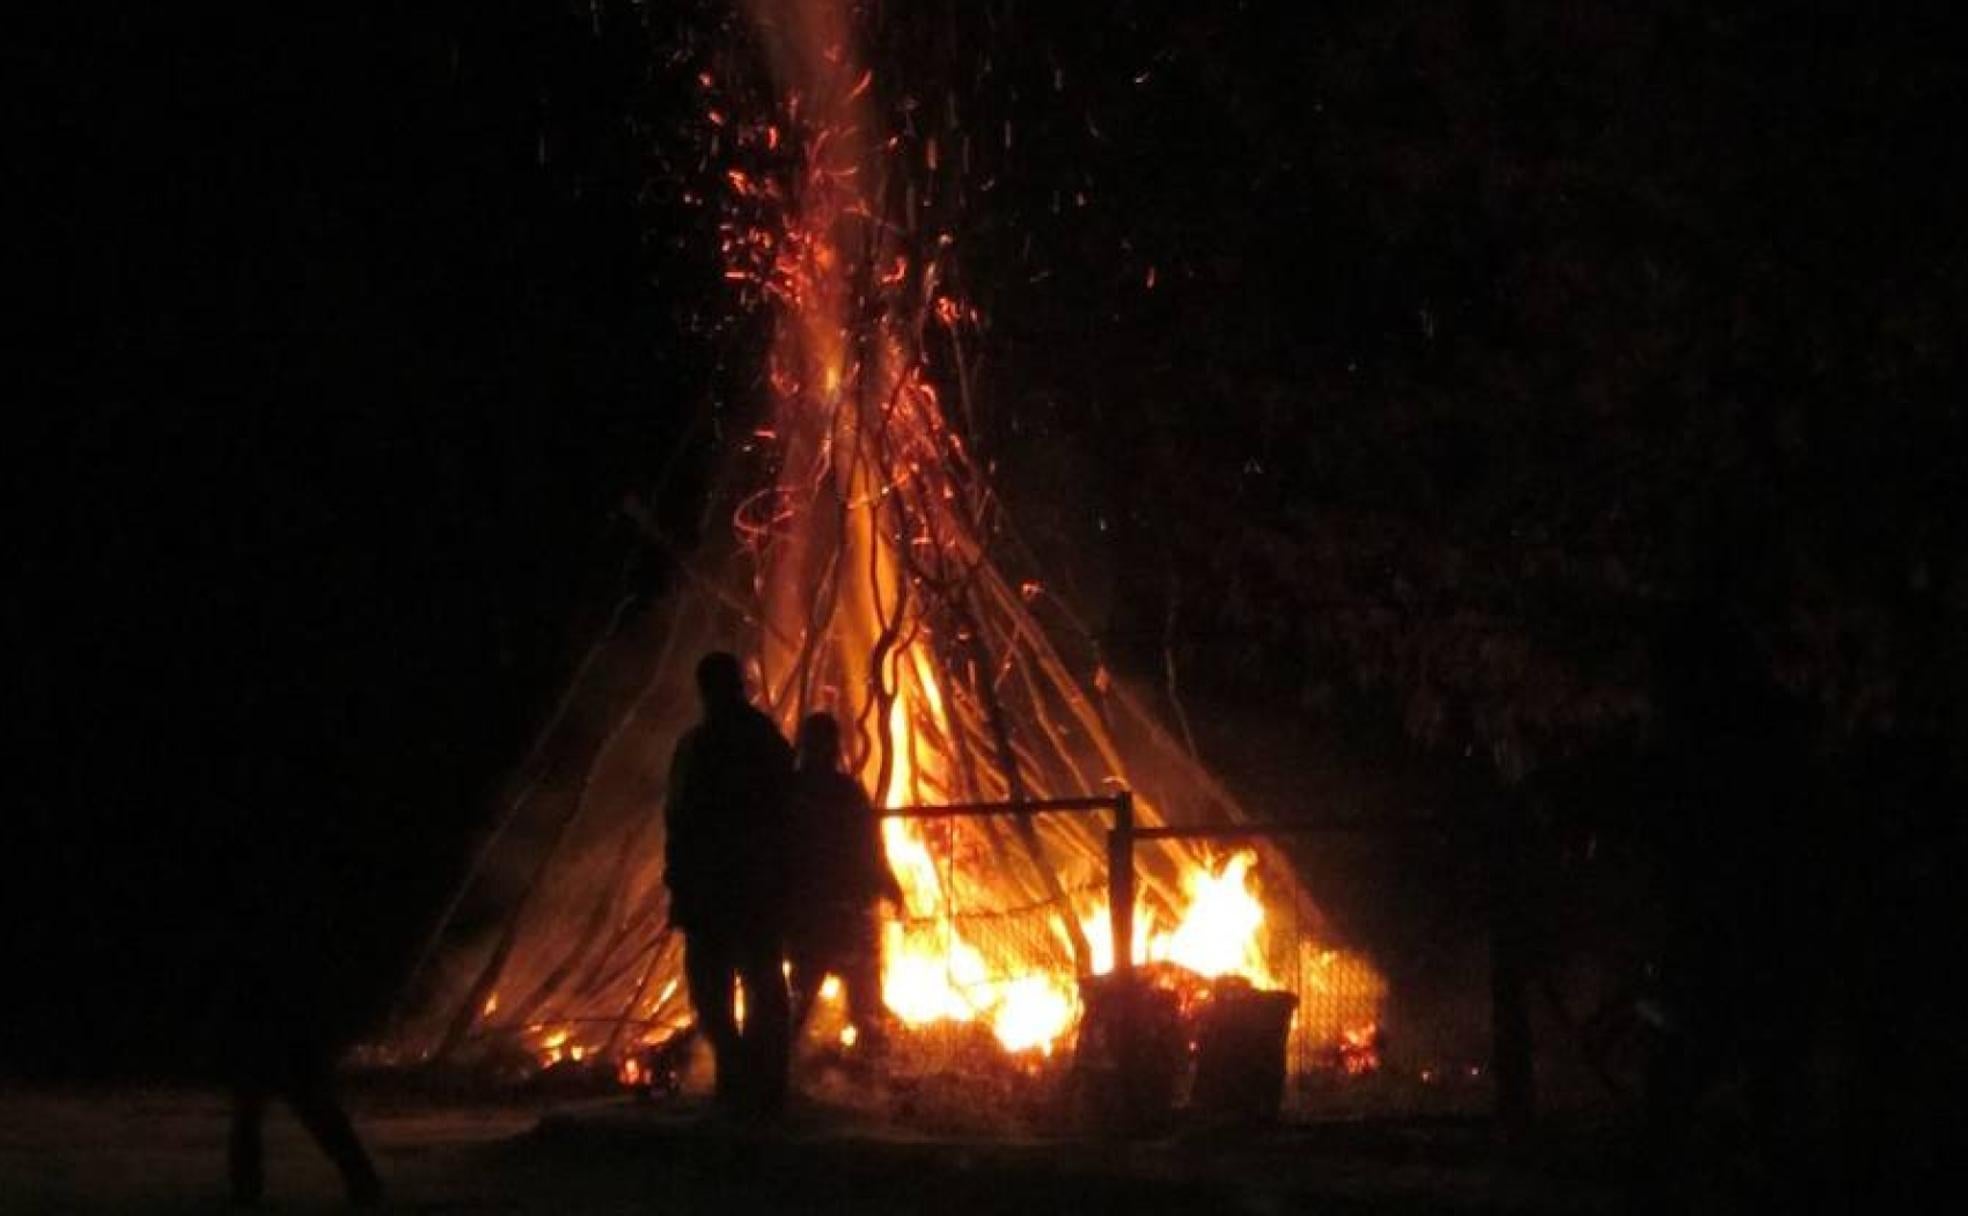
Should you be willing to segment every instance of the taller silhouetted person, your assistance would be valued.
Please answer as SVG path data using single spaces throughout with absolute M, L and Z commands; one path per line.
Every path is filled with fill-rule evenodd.
M 719 1105 L 745 1113 L 773 1114 L 783 1107 L 787 1090 L 790 1040 L 788 996 L 781 964 L 785 936 L 788 811 L 792 780 L 792 752 L 769 718 L 748 703 L 739 661 L 727 652 L 711 652 L 700 661 L 696 673 L 704 719 L 680 739 L 673 758 L 666 809 L 666 870 L 671 922 L 684 933 L 686 977 L 698 1024 L 714 1051 Z M 742 1028 L 734 1005 L 734 981 L 744 986 Z

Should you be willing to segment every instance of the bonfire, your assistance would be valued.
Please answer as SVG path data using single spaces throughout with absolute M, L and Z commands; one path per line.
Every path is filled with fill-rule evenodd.
M 704 117 L 728 160 L 715 198 L 732 307 L 768 312 L 773 334 L 741 470 L 764 474 L 729 493 L 729 552 L 674 554 L 689 577 L 664 610 L 616 627 L 584 663 L 424 961 L 415 1006 L 396 1026 L 394 1047 L 413 1056 L 594 1064 L 638 1081 L 649 1051 L 689 1024 L 678 939 L 665 922 L 660 804 L 664 760 L 692 711 L 684 675 L 703 647 L 725 644 L 747 657 L 759 703 L 788 729 L 805 713 L 826 709 L 843 721 L 851 767 L 888 810 L 994 803 L 1000 814 L 885 819 L 885 843 L 907 903 L 885 926 L 884 1003 L 905 1029 L 985 1028 L 1005 1058 L 1046 1062 L 1069 1046 L 1083 1007 L 1082 979 L 1115 969 L 1106 815 L 1037 812 L 1047 799 L 1129 796 L 1138 824 L 1235 825 L 1249 820 L 1235 799 L 1103 663 L 1087 632 L 1007 542 L 1006 517 L 956 420 L 975 417 L 969 361 L 979 314 L 953 287 L 962 234 L 920 228 L 910 198 L 920 148 L 888 135 L 880 80 L 858 57 L 852 8 L 835 0 L 757 2 L 753 13 L 778 102 L 772 112 L 740 115 L 715 72 L 699 75 Z M 1369 964 L 1343 948 L 1282 855 L 1261 841 L 1227 853 L 1190 839 L 1133 850 L 1135 905 L 1123 960 L 1296 993 L 1295 1058 L 1322 1058 L 1374 1035 L 1383 985 Z

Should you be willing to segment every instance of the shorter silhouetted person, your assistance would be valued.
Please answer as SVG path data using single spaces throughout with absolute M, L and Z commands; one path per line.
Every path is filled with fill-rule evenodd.
M 666 873 L 672 923 L 684 933 L 686 978 L 698 1025 L 713 1049 L 719 1104 L 750 1113 L 774 1113 L 784 1105 L 790 1044 L 788 996 L 781 965 L 786 919 L 786 825 L 792 775 L 792 752 L 771 721 L 748 703 L 739 661 L 731 654 L 715 651 L 701 659 L 696 672 L 704 719 L 680 739 L 673 757 L 666 808 Z M 743 985 L 744 1014 L 742 1026 L 736 1014 L 734 983 Z
M 838 977 L 844 990 L 849 1023 L 856 1029 L 856 1043 L 876 1047 L 883 1041 L 880 927 L 876 917 L 876 901 L 887 899 L 900 909 L 904 897 L 884 851 L 878 819 L 869 798 L 856 779 L 841 770 L 839 726 L 831 715 L 815 714 L 804 719 L 797 734 L 791 889 L 794 911 L 787 946 L 797 1026 L 805 1026 L 826 975 Z

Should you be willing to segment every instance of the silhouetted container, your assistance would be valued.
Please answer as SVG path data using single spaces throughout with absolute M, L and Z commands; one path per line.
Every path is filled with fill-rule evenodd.
M 1237 1121 L 1263 1122 L 1277 1118 L 1283 1098 L 1289 1030 L 1298 998 L 1287 992 L 1221 987 L 1202 1009 L 1198 1032 L 1196 1070 L 1191 1106 L 1197 1114 Z
M 1177 995 L 1165 989 L 1104 974 L 1081 979 L 1083 1014 L 1076 1042 L 1072 1076 L 1076 1115 L 1090 1130 L 1133 1135 L 1166 1127 L 1171 1121 L 1188 1057 Z

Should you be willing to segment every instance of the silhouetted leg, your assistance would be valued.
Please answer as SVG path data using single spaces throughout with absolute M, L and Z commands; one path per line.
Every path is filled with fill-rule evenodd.
M 849 1002 L 849 1019 L 856 1031 L 857 1043 L 865 1049 L 877 1048 L 885 1041 L 888 1029 L 884 1006 L 881 999 L 878 967 L 864 960 L 857 960 L 848 967 L 848 978 L 844 980 Z
M 735 1099 L 744 1088 L 740 1075 L 744 1068 L 734 1013 L 733 970 L 729 945 L 717 935 L 698 932 L 685 935 L 684 965 L 689 992 L 698 1025 L 713 1050 L 717 1097 L 722 1103 Z
M 885 1035 L 885 1007 L 882 1000 L 879 926 L 870 918 L 856 926 L 851 941 L 843 952 L 839 964 L 850 1023 L 855 1026 L 859 1042 L 870 1048 L 878 1046 Z
M 228 1171 L 232 1202 L 239 1204 L 257 1204 L 263 1196 L 264 1184 L 262 1146 L 262 1125 L 266 1101 L 265 1092 L 256 1085 L 240 1084 L 233 1089 L 233 1107 L 228 1149 Z
M 790 1018 L 789 999 L 777 940 L 771 937 L 761 937 L 745 941 L 740 966 L 746 994 L 746 1023 L 743 1033 L 743 1051 L 753 1090 L 750 1096 L 759 1113 L 773 1114 L 783 1109 L 789 1085 L 790 1043 Z
M 300 1073 L 286 1097 L 298 1119 L 341 1174 L 351 1203 L 357 1206 L 374 1206 L 381 1201 L 381 1181 L 351 1122 L 335 1096 L 331 1074 L 326 1067 L 311 1067 Z

